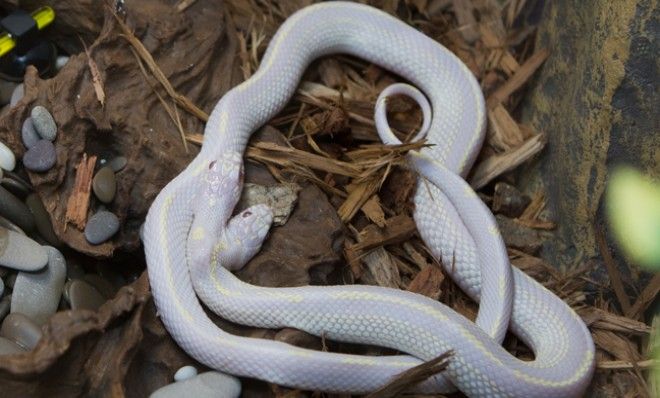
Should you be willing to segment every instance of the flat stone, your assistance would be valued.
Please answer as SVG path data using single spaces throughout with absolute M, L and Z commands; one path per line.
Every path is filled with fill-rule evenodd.
M 72 280 L 65 285 L 65 297 L 72 309 L 85 309 L 95 311 L 102 305 L 104 304 L 106 300 L 101 293 L 88 283 L 82 280 Z
M 509 184 L 501 182 L 498 182 L 495 186 L 494 191 L 492 207 L 493 212 L 502 214 L 508 217 L 513 218 L 520 216 L 530 202 L 531 200 L 528 196 L 524 195 L 515 187 Z
M 33 125 L 31 117 L 27 117 L 24 121 L 22 125 L 21 132 L 22 141 L 26 148 L 30 148 L 35 145 L 38 141 L 42 139 L 40 135 L 37 132 Z
M 15 196 L 3 187 L 0 187 L 0 215 L 6 218 L 18 226 L 25 231 L 30 231 L 34 229 L 35 225 L 34 217 L 27 206 Z
M 48 110 L 44 106 L 37 105 L 32 109 L 31 114 L 32 122 L 34 127 L 37 132 L 42 138 L 46 140 L 53 141 L 56 137 L 57 131 L 57 127 L 55 122 L 52 116 Z
M 10 107 L 12 108 L 23 98 L 24 94 L 24 84 L 22 83 L 17 85 L 12 93 L 10 100 Z
M 0 226 L 18 233 L 24 235 L 26 235 L 24 231 L 22 229 L 12 222 L 4 217 L 0 216 Z
M 40 326 L 46 323 L 52 314 L 56 313 L 66 278 L 66 262 L 62 254 L 57 250 L 51 247 L 47 247 L 49 260 L 47 266 L 39 272 L 19 272 L 14 285 L 11 306 L 11 313 L 21 313 L 31 318 L 36 324 Z
M 49 245 L 57 246 L 60 244 L 60 240 L 55 233 L 52 224 L 50 216 L 38 194 L 32 192 L 26 199 L 26 204 L 34 217 L 36 228 L 39 233 Z
M 104 203 L 110 203 L 114 198 L 116 191 L 116 178 L 113 169 L 109 166 L 105 166 L 99 170 L 93 178 L 92 185 L 93 190 L 97 198 Z
M 15 269 L 22 271 L 34 271 L 42 269 L 48 263 L 48 254 L 45 248 L 26 236 L 20 234 L 16 232 L 0 227 L 0 265 Z
M 12 171 L 15 167 L 16 161 L 14 153 L 2 142 L 0 140 L 0 168 L 8 171 Z
M 7 105 L 10 101 L 13 93 L 17 86 L 17 83 L 9 81 L 4 80 L 0 80 L 0 106 Z
M 23 348 L 27 350 L 31 350 L 35 347 L 42 336 L 41 328 L 28 317 L 23 314 L 17 313 L 11 313 L 5 317 L 0 328 L 0 336 L 8 339 L 16 343 Z
M 109 162 L 108 166 L 112 168 L 112 169 L 115 173 L 120 171 L 121 170 L 126 166 L 128 161 L 126 157 L 123 156 L 119 156 L 114 158 Z
M 9 172 L 5 172 L 4 177 L 1 181 L 2 186 L 19 198 L 22 199 L 26 198 L 28 194 L 32 191 L 31 185 L 22 180 L 21 178 L 13 173 Z
M 151 394 L 149 398 L 176 398 L 188 396 L 199 398 L 213 398 L 217 397 L 230 398 L 234 398 L 239 396 L 241 391 L 241 382 L 235 377 L 214 371 L 210 371 L 198 375 L 192 378 L 178 382 L 162 387 Z
M 36 143 L 23 155 L 23 163 L 26 168 L 32 171 L 39 172 L 44 172 L 50 170 L 55 165 L 57 158 L 56 150 L 52 142 L 43 138 Z
M 5 355 L 9 355 L 17 353 L 26 352 L 22 347 L 15 343 L 13 341 L 3 337 L 0 337 L 0 356 Z
M 189 379 L 197 375 L 198 374 L 197 369 L 193 366 L 187 365 L 189 366 L 184 366 L 177 370 L 174 375 L 174 380 L 178 382 L 181 381 Z
M 111 238 L 119 229 L 120 224 L 117 216 L 110 212 L 106 211 L 100 211 L 90 217 L 86 225 L 84 233 L 87 240 L 90 244 L 99 244 L 104 242 Z

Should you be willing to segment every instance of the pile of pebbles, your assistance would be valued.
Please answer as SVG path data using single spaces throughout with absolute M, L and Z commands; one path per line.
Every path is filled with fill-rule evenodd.
M 25 170 L 37 173 L 45 173 L 57 164 L 56 145 L 58 133 L 58 128 L 52 115 L 45 107 L 37 105 L 31 109 L 30 115 L 23 123 L 21 130 L 22 141 L 27 150 L 18 165 L 15 154 L 0 140 L 0 356 L 32 350 L 42 336 L 41 328 L 55 312 L 68 309 L 96 310 L 105 302 L 114 296 L 119 288 L 127 283 L 123 277 L 107 267 L 97 266 L 95 272 L 90 272 L 77 263 L 75 254 L 68 262 L 63 253 L 62 244 L 54 232 L 50 216 L 41 199 L 29 182 Z M 116 173 L 126 165 L 127 160 L 121 156 L 109 161 L 100 161 L 98 170 L 93 180 L 93 189 L 99 210 L 89 218 L 84 234 L 90 244 L 100 244 L 111 238 L 119 230 L 119 219 L 104 207 L 112 204 L 116 191 Z M 13 106 L 23 97 L 23 86 L 14 84 L 11 97 L 6 92 L 9 82 L 0 82 L 0 104 L 9 100 L 8 108 Z

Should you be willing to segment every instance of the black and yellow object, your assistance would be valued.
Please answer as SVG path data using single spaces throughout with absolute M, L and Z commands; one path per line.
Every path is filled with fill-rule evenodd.
M 0 73 L 4 79 L 21 80 L 28 65 L 34 65 L 41 75 L 48 74 L 53 68 L 57 52 L 53 44 L 43 39 L 40 32 L 54 21 L 55 13 L 52 8 L 45 6 L 38 9 L 30 14 L 22 10 L 17 10 L 0 20 L 0 27 L 2 31 L 0 35 Z

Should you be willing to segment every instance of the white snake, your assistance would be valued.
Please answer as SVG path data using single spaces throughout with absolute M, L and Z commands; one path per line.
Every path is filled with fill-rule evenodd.
M 493 216 L 459 175 L 466 175 L 481 145 L 485 126 L 483 97 L 479 85 L 464 64 L 437 42 L 379 10 L 353 3 L 334 2 L 312 5 L 292 15 L 276 33 L 256 74 L 226 94 L 215 107 L 206 127 L 204 145 L 195 160 L 160 192 L 147 215 L 143 236 L 152 292 L 162 321 L 179 345 L 195 359 L 219 371 L 303 389 L 366 394 L 384 385 L 395 375 L 452 349 L 453 353 L 446 372 L 417 386 L 423 392 L 446 392 L 456 388 L 473 397 L 574 397 L 582 395 L 594 370 L 594 345 L 585 324 L 565 303 L 521 271 L 511 268 Z M 433 146 L 407 155 L 411 165 L 421 176 L 415 196 L 415 218 L 420 234 L 450 276 L 468 295 L 481 303 L 476 324 L 434 300 L 413 293 L 371 286 L 265 288 L 244 284 L 227 270 L 241 267 L 260 247 L 271 221 L 270 210 L 261 204 L 230 218 L 241 191 L 243 151 L 252 132 L 272 118 L 290 99 L 307 65 L 323 54 L 346 53 L 363 58 L 397 73 L 421 89 L 429 100 L 408 85 L 390 86 L 377 101 L 377 129 L 386 144 L 398 144 L 385 119 L 385 96 L 399 92 L 414 97 L 425 111 L 425 125 L 421 132 Z M 214 311 L 232 322 L 263 327 L 294 327 L 333 339 L 378 345 L 397 349 L 410 355 L 375 357 L 319 352 L 274 341 L 235 336 L 221 330 L 206 315 L 194 292 Z M 519 360 L 500 346 L 507 327 L 534 351 L 534 361 Z

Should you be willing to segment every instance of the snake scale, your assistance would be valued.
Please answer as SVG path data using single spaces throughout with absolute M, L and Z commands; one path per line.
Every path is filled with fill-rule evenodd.
M 519 270 L 511 267 L 493 216 L 463 179 L 482 144 L 485 129 L 484 102 L 480 87 L 466 66 L 448 50 L 413 28 L 377 9 L 356 3 L 330 2 L 308 6 L 289 17 L 273 38 L 255 75 L 225 94 L 213 110 L 206 127 L 203 146 L 191 164 L 159 193 L 148 213 L 142 234 L 152 290 L 159 315 L 171 335 L 188 354 L 207 366 L 229 374 L 255 378 L 296 388 L 334 392 L 367 393 L 385 385 L 393 376 L 449 350 L 453 353 L 445 372 L 419 384 L 415 389 L 425 393 L 448 392 L 457 388 L 471 397 L 578 397 L 585 391 L 594 369 L 594 346 L 589 331 L 576 313 L 554 294 Z M 418 137 L 425 135 L 430 146 L 407 155 L 408 163 L 420 176 L 414 199 L 414 216 L 420 234 L 436 258 L 441 259 L 446 273 L 474 300 L 481 302 L 476 322 L 472 322 L 437 301 L 413 293 L 372 286 L 313 286 L 290 288 L 262 288 L 241 282 L 230 271 L 244 265 L 259 249 L 272 221 L 270 210 L 261 204 L 231 217 L 242 186 L 242 157 L 251 133 L 275 116 L 292 96 L 306 67 L 317 57 L 341 52 L 368 60 L 400 75 L 422 91 L 401 84 L 388 87 L 377 100 L 376 127 L 386 145 L 399 143 L 387 125 L 384 111 L 389 94 L 407 94 L 421 104 L 426 120 Z M 224 332 L 208 318 L 197 296 L 213 311 L 232 322 L 261 327 L 294 327 L 332 339 L 390 347 L 406 354 L 379 357 L 320 352 L 269 340 L 241 337 Z M 532 361 L 519 360 L 500 346 L 507 328 L 535 352 Z

